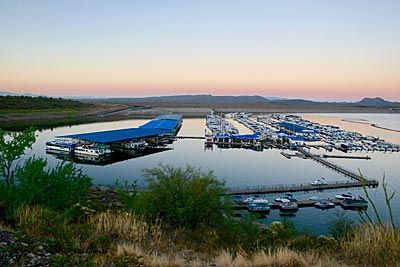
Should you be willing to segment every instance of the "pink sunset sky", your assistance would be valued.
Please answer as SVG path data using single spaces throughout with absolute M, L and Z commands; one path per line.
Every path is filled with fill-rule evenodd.
M 331 101 L 356 101 L 362 98 L 379 96 L 392 101 L 400 101 L 400 1 L 288 1 L 60 1 L 15 1 L 0 1 L 0 91 L 42 94 L 53 96 L 139 97 L 148 96 L 188 94 L 239 95 L 256 95 Z

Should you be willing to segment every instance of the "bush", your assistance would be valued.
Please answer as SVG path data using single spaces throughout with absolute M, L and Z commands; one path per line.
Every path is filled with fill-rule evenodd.
M 222 218 L 222 212 L 224 208 L 223 202 L 220 195 L 224 192 L 224 182 L 218 181 L 212 171 L 202 172 L 200 168 L 195 168 L 189 165 L 184 168 L 175 168 L 169 165 L 164 165 L 160 164 L 158 168 L 144 170 L 145 178 L 149 184 L 149 193 L 141 195 L 137 198 L 145 197 L 147 206 L 146 210 L 150 211 L 155 216 L 159 215 L 163 220 L 174 226 L 183 227 L 189 229 L 194 229 L 203 224 L 211 225 Z
M 332 237 L 337 238 L 341 238 L 349 236 L 351 236 L 353 233 L 355 225 L 354 221 L 351 220 L 347 217 L 346 216 L 344 212 L 341 212 L 337 211 L 336 213 L 337 219 L 330 222 L 329 229 L 329 233 Z
M 23 167 L 18 167 L 15 174 L 16 186 L 10 186 L 3 182 L 0 185 L 0 201 L 3 207 L 2 216 L 12 220 L 14 213 L 19 206 L 24 205 L 37 205 L 46 207 L 53 210 L 66 210 L 81 199 L 87 192 L 92 184 L 90 177 L 83 175 L 81 171 L 76 169 L 73 163 L 67 163 L 63 162 L 57 165 L 54 169 L 46 170 L 47 161 L 41 158 L 37 159 L 33 157 L 26 161 Z
M 81 171 L 76 169 L 73 163 L 67 163 L 63 162 L 59 164 L 53 169 L 49 171 L 45 171 L 47 161 L 43 159 L 30 158 L 25 164 L 23 168 L 18 168 L 16 174 L 16 179 L 19 183 L 16 192 L 19 196 L 18 200 L 27 205 L 42 205 L 54 210 L 63 210 L 69 207 L 76 202 L 87 193 L 92 184 L 91 180 L 88 176 L 83 175 Z

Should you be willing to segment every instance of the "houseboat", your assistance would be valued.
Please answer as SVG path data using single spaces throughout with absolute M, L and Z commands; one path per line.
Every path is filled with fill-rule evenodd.
M 52 151 L 62 153 L 70 153 L 74 151 L 76 146 L 76 144 L 72 143 L 57 141 L 48 141 L 50 142 L 46 142 L 46 151 Z
M 109 145 L 102 145 L 88 144 L 90 145 L 85 145 L 77 146 L 75 149 L 75 154 L 78 155 L 83 155 L 98 156 L 102 156 L 111 154 L 112 152 Z

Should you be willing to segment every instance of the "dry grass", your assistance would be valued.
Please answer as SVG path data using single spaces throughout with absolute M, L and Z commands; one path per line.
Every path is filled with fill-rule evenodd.
M 224 250 L 214 261 L 217 267 L 337 267 L 341 266 L 343 267 L 348 266 L 338 262 L 333 258 L 327 255 L 321 256 L 311 252 L 305 253 L 299 253 L 286 248 L 281 248 L 274 252 L 270 251 L 267 253 L 262 251 L 250 257 L 246 257 L 239 253 L 236 257 Z
M 0 222 L 0 230 L 2 230 L 12 232 L 12 229 L 9 227 Z
M 304 267 L 308 266 L 319 267 L 354 266 L 400 266 L 400 243 L 399 230 L 388 226 L 373 224 L 366 224 L 356 229 L 354 237 L 339 240 L 339 251 L 335 252 L 308 252 L 303 253 L 287 248 L 281 248 L 271 251 L 261 251 L 250 256 L 244 251 L 240 251 L 236 254 L 232 254 L 227 251 L 221 251 L 217 257 L 210 259 L 208 251 L 190 251 L 186 256 L 183 247 L 177 246 L 169 239 L 175 233 L 163 234 L 160 221 L 152 222 L 147 222 L 144 217 L 140 217 L 126 213 L 104 212 L 92 215 L 89 222 L 92 227 L 90 232 L 93 238 L 105 235 L 110 236 L 115 250 L 110 254 L 97 253 L 93 259 L 94 266 L 108 266 L 110 261 L 135 261 L 141 263 L 145 266 L 182 267 L 197 267 L 208 266 L 213 263 L 218 267 Z M 52 233 L 45 232 L 49 224 L 49 218 L 53 213 L 47 209 L 35 206 L 23 206 L 16 212 L 17 225 L 34 238 L 48 236 Z M 68 228 L 65 221 L 58 221 L 60 227 Z M 0 225 L 0 229 L 4 229 L 4 226 Z M 78 234 L 76 240 L 79 244 Z
M 127 213 L 117 213 L 108 211 L 94 215 L 91 220 L 91 224 L 94 226 L 95 234 L 109 234 L 116 243 L 115 245 L 128 251 L 140 251 L 144 252 L 157 250 L 161 244 L 161 242 L 163 235 L 161 228 L 161 223 L 158 219 L 155 223 L 147 223 L 144 217 L 140 217 Z
M 50 235 L 48 231 L 46 231 L 48 223 L 49 223 L 47 218 L 50 214 L 49 210 L 45 208 L 37 206 L 22 206 L 17 209 L 16 214 L 16 221 L 19 228 L 24 230 L 29 236 L 39 238 L 37 237 L 42 237 Z
M 366 266 L 400 266 L 400 241 L 399 230 L 388 226 L 373 224 L 366 224 L 356 230 L 355 237 L 348 241 L 345 240 L 341 246 L 344 248 L 341 253 L 345 259 L 357 265 Z

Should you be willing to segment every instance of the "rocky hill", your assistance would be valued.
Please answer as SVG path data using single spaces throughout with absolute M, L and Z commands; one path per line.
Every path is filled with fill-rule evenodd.
M 380 108 L 400 108 L 400 103 L 398 102 L 393 102 L 387 101 L 379 97 L 374 97 L 376 98 L 365 98 L 358 102 L 354 103 L 357 106 L 369 107 Z

